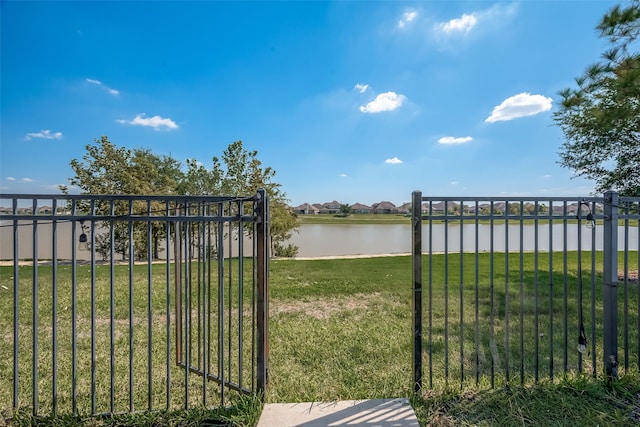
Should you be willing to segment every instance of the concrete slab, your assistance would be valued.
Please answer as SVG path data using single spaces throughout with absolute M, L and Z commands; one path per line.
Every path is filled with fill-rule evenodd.
M 348 401 L 293 403 L 278 403 L 265 405 L 257 427 L 335 427 L 339 426 L 362 427 L 420 427 L 413 409 L 406 398 L 396 399 L 354 400 Z

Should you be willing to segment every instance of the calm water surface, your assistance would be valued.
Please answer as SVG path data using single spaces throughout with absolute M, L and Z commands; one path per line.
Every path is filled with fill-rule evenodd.
M 539 224 L 537 236 L 533 225 L 514 226 L 495 225 L 492 230 L 490 224 L 466 224 L 462 226 L 450 223 L 448 229 L 441 223 L 435 223 L 430 230 L 428 224 L 423 224 L 423 252 L 429 249 L 429 236 L 432 236 L 431 248 L 435 252 L 459 252 L 461 247 L 466 252 L 475 252 L 477 244 L 478 251 L 519 251 L 521 243 L 523 251 L 549 251 L 578 250 L 580 240 L 582 249 L 590 250 L 593 238 L 592 230 L 577 224 L 555 224 L 551 227 L 547 224 Z M 407 224 L 383 224 L 367 225 L 357 224 L 345 225 L 325 224 L 319 225 L 303 224 L 290 241 L 299 247 L 298 257 L 342 256 L 347 255 L 398 254 L 411 252 L 411 226 Z M 625 250 L 625 235 L 628 237 L 628 246 L 630 250 L 638 250 L 640 230 L 638 227 L 629 227 L 626 234 L 623 226 L 619 228 L 619 250 Z M 595 242 L 597 251 L 602 249 L 602 230 L 599 226 L 595 232 Z
M 556 224 L 551 227 L 547 224 L 539 224 L 537 234 L 533 225 L 511 225 L 507 228 L 503 224 L 497 225 L 492 230 L 489 224 L 464 224 L 450 224 L 446 229 L 443 223 L 433 223 L 431 230 L 426 222 L 423 226 L 423 251 L 429 251 L 429 236 L 432 235 L 431 248 L 434 252 L 459 252 L 461 247 L 464 252 L 484 251 L 519 251 L 521 244 L 524 251 L 547 251 L 578 250 L 579 245 L 585 250 L 590 250 L 594 234 L 596 250 L 602 250 L 602 230 L 599 226 L 595 232 L 577 224 Z M 411 252 L 411 224 L 349 224 L 345 225 L 327 224 L 302 224 L 290 241 L 299 247 L 298 257 L 309 257 L 390 254 L 405 254 Z M 59 259 L 71 259 L 71 223 L 61 221 L 57 226 L 57 250 Z M 38 258 L 50 260 L 53 244 L 51 224 L 38 225 Z M 619 226 L 618 250 L 625 250 L 625 239 L 630 250 L 639 250 L 640 230 L 638 226 L 626 228 Z M 33 258 L 33 240 L 30 224 L 19 227 L 19 258 Z M 13 227 L 0 227 L 0 259 L 13 259 Z M 78 251 L 78 259 L 89 259 L 89 252 Z M 250 249 L 251 245 L 247 240 L 245 248 Z M 0 221 L 5 226 L 7 221 Z

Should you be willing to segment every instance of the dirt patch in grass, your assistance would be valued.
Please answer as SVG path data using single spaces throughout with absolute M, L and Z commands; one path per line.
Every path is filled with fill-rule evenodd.
M 365 310 L 369 308 L 373 305 L 383 303 L 383 299 L 379 292 L 368 294 L 358 294 L 342 297 L 314 299 L 295 301 L 297 300 L 272 300 L 270 304 L 270 313 L 272 316 L 284 313 L 304 314 L 317 319 L 325 319 L 341 312 L 359 310 Z

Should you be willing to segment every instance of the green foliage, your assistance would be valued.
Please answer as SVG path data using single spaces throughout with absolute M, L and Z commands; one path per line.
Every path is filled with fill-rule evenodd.
M 225 150 L 221 156 L 222 164 L 217 157 L 213 157 L 214 169 L 219 168 L 223 171 L 222 178 L 222 188 L 223 194 L 235 195 L 244 194 L 253 194 L 260 188 L 264 188 L 270 198 L 274 201 L 284 199 L 285 195 L 280 188 L 282 186 L 272 181 L 276 172 L 270 167 L 263 168 L 261 162 L 257 157 L 257 150 L 249 151 L 244 148 L 241 140 L 231 143 Z
M 272 250 L 278 243 L 282 249 L 297 227 L 296 218 L 287 206 L 286 194 L 281 190 L 281 185 L 273 181 L 276 172 L 270 167 L 263 167 L 257 156 L 257 152 L 244 149 L 242 141 L 235 141 L 226 148 L 220 158 L 213 156 L 210 170 L 195 159 L 187 159 L 185 167 L 178 161 L 169 156 L 159 156 L 146 149 L 137 148 L 132 150 L 113 144 L 105 135 L 86 146 L 86 151 L 81 160 L 74 159 L 69 163 L 76 176 L 69 179 L 70 185 L 79 188 L 83 194 L 134 195 L 252 195 L 262 187 L 270 198 L 271 212 L 270 230 Z M 133 253 L 136 259 L 158 258 L 159 240 L 165 236 L 165 224 L 152 222 L 151 230 L 153 245 L 152 254 L 148 254 L 148 231 L 145 223 L 136 223 L 133 230 L 129 230 L 126 222 L 117 222 L 114 227 L 114 252 L 126 258 L 132 250 L 128 242 L 130 232 L 133 236 Z M 130 212 L 147 212 L 152 215 L 156 212 L 163 212 L 165 208 L 159 201 L 151 201 L 150 205 L 143 201 L 134 201 L 132 206 L 125 202 L 117 202 L 113 206 L 105 202 L 95 204 L 94 213 L 98 215 L 125 215 Z M 110 254 L 110 243 L 109 234 L 97 234 L 95 247 L 105 260 Z M 87 204 L 78 207 L 82 211 L 89 212 L 92 207 Z M 297 252 L 297 247 L 290 245 L 289 253 Z M 69 188 L 61 185 L 62 192 L 68 194 Z M 108 227 L 108 223 L 104 221 L 103 226 Z
M 178 193 L 182 195 L 218 195 L 222 194 L 222 184 L 221 171 L 218 165 L 214 163 L 213 167 L 210 171 L 195 159 L 186 159 L 186 166 L 187 169 L 177 189 Z
M 242 141 L 235 141 L 223 153 L 222 157 L 224 174 L 223 179 L 223 191 L 233 194 L 254 194 L 260 187 L 265 190 L 270 200 L 270 236 L 272 249 L 274 253 L 276 243 L 280 246 L 289 239 L 297 227 L 297 220 L 287 205 L 286 194 L 281 190 L 281 185 L 272 181 L 276 172 L 270 167 L 263 168 L 261 162 L 257 157 L 257 151 L 247 151 L 243 146 Z M 297 252 L 297 247 L 290 245 L 291 251 Z M 214 168 L 218 160 L 214 156 Z
M 352 211 L 352 207 L 348 204 L 341 204 L 340 207 L 340 211 L 341 215 L 345 217 L 351 215 Z
M 597 27 L 601 37 L 608 38 L 612 47 L 602 55 L 601 61 L 589 67 L 584 74 L 576 79 L 577 89 L 568 88 L 561 91 L 562 102 L 559 111 L 554 114 L 554 119 L 565 135 L 566 141 L 561 147 L 559 164 L 575 171 L 575 176 L 582 176 L 594 180 L 598 192 L 614 189 L 626 196 L 640 196 L 640 56 L 637 51 L 633 51 L 640 33 L 640 0 L 632 0 L 627 8 L 616 6 L 607 13 Z
M 82 194 L 135 195 L 154 195 L 175 194 L 177 185 L 183 178 L 180 162 L 168 156 L 160 156 L 153 154 L 150 150 L 138 148 L 131 150 L 116 145 L 109 141 L 108 136 L 103 136 L 99 139 L 94 139 L 94 144 L 85 145 L 86 151 L 81 160 L 74 159 L 69 163 L 76 176 L 69 179 L 70 185 L 79 188 Z M 133 230 L 128 230 L 126 222 L 119 222 L 114 225 L 115 248 L 114 252 L 121 254 L 124 259 L 128 256 L 132 248 L 127 243 L 130 232 L 134 236 L 133 245 L 134 256 L 138 259 L 146 259 L 150 255 L 154 258 L 158 257 L 159 241 L 165 234 L 165 226 L 161 223 L 151 222 L 151 230 L 153 245 L 152 254 L 148 254 L 147 236 L 148 232 L 146 224 L 142 223 L 134 224 Z M 132 206 L 125 202 L 117 202 L 113 204 L 101 200 L 92 207 L 86 202 L 78 207 L 79 211 L 91 212 L 96 215 L 125 215 L 130 212 L 147 212 L 151 215 L 164 209 L 159 201 L 151 201 L 150 205 L 142 201 L 134 201 Z M 97 234 L 95 247 L 104 258 L 108 255 L 109 243 L 105 234 Z M 68 195 L 68 187 L 60 186 L 63 192 Z M 109 223 L 105 221 L 101 226 L 108 227 Z
M 111 251 L 111 240 L 109 234 L 106 233 L 96 236 L 94 247 L 96 252 L 102 257 L 102 260 L 109 260 Z
M 273 255 L 277 257 L 283 257 L 292 258 L 296 256 L 299 248 L 296 245 L 290 244 L 285 245 L 278 242 L 273 243 Z
M 270 236 L 272 248 L 272 253 L 276 256 L 294 257 L 298 251 L 298 246 L 291 244 L 284 245 L 291 237 L 293 232 L 297 232 L 298 223 L 296 216 L 283 200 L 272 200 L 270 204 L 270 210 L 271 214 L 270 221 Z
M 81 190 L 82 194 L 105 194 L 116 195 L 125 194 L 129 195 L 140 194 L 152 195 L 157 194 L 171 194 L 182 177 L 179 162 L 169 156 L 157 156 L 147 149 L 139 149 L 130 150 L 123 147 L 119 147 L 109 141 L 108 136 L 103 136 L 99 139 L 94 139 L 94 144 L 85 145 L 86 151 L 81 160 L 75 159 L 71 160 L 70 165 L 76 175 L 68 180 L 71 185 L 77 187 Z
M 298 248 L 293 245 L 283 246 L 283 243 L 290 239 L 297 226 L 296 218 L 286 204 L 287 200 L 286 195 L 281 189 L 281 185 L 273 181 L 276 172 L 270 167 L 263 167 L 256 150 L 250 151 L 244 148 L 241 140 L 231 143 L 224 151 L 221 157 L 212 157 L 212 170 L 208 170 L 203 166 L 198 164 L 195 159 L 187 160 L 188 169 L 180 189 L 185 194 L 249 195 L 254 194 L 261 188 L 265 190 L 270 200 L 270 232 L 272 252 L 277 256 L 276 251 L 285 250 L 289 253 L 297 253 Z

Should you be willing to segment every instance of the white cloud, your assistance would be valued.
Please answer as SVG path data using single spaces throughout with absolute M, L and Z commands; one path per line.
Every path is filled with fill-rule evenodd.
M 348 175 L 344 173 L 339 174 L 339 177 L 344 178 L 344 177 L 348 177 Z
M 369 85 L 367 84 L 361 84 L 359 83 L 354 86 L 354 89 L 356 89 L 361 93 L 363 93 L 367 91 L 369 87 Z
M 115 89 L 109 87 L 105 85 L 100 81 L 94 79 L 86 78 L 86 82 L 88 83 L 97 85 L 103 87 L 109 94 L 114 95 L 119 95 L 119 91 Z
M 469 136 L 465 137 L 458 137 L 448 136 L 446 137 L 442 137 L 437 141 L 441 144 L 463 144 L 469 142 L 473 140 L 473 138 Z
M 400 164 L 403 162 L 397 157 L 392 157 L 394 158 L 389 158 L 385 160 L 385 163 L 390 164 Z
M 22 180 L 20 181 L 28 183 L 33 182 L 33 179 L 29 178 L 22 178 Z
M 50 130 L 42 130 L 39 132 L 27 133 L 24 139 L 27 141 L 31 140 L 32 138 L 49 139 L 61 139 L 63 135 L 61 132 L 57 132 L 53 133 L 52 134 Z
M 453 37 L 461 35 L 466 35 L 472 32 L 485 31 L 500 32 L 504 26 L 512 21 L 512 17 L 516 15 L 519 7 L 517 3 L 509 4 L 496 4 L 487 9 L 479 10 L 467 13 L 463 13 L 460 17 L 447 21 L 436 23 L 433 27 L 437 38 L 440 34 L 446 37 Z
M 403 14 L 401 19 L 399 20 L 398 25 L 399 28 L 403 28 L 407 25 L 406 24 L 414 20 L 417 16 L 417 12 L 415 11 L 408 11 Z
M 463 14 L 462 17 L 453 19 L 447 22 L 441 23 L 440 26 L 441 30 L 446 33 L 461 32 L 468 33 L 471 29 L 475 27 L 478 21 L 478 20 L 474 12 L 471 14 Z
M 552 109 L 552 98 L 541 95 L 532 95 L 525 92 L 510 97 L 506 99 L 499 105 L 494 108 L 491 114 L 485 121 L 491 123 L 499 121 L 507 121 L 523 117 L 535 115 Z
M 160 128 L 175 129 L 179 127 L 172 119 L 168 118 L 163 118 L 157 115 L 150 117 L 145 117 L 145 113 L 137 114 L 133 120 L 128 121 L 120 119 L 121 120 L 115 120 L 119 123 L 152 127 L 156 130 L 160 130 Z
M 484 21 L 491 20 L 495 22 L 506 21 L 517 14 L 519 7 L 518 2 L 514 2 L 510 4 L 499 3 L 494 5 L 488 9 L 483 10 L 478 12 L 474 14 L 480 21 Z
M 457 185 L 460 183 L 457 181 L 452 181 L 451 180 L 450 185 Z
M 14 181 L 17 179 L 14 177 L 7 177 L 6 179 L 10 181 Z
M 360 106 L 360 111 L 366 113 L 377 113 L 387 111 L 392 111 L 400 107 L 407 99 L 404 95 L 400 94 L 391 91 L 389 92 L 381 93 L 372 101 L 365 106 Z

